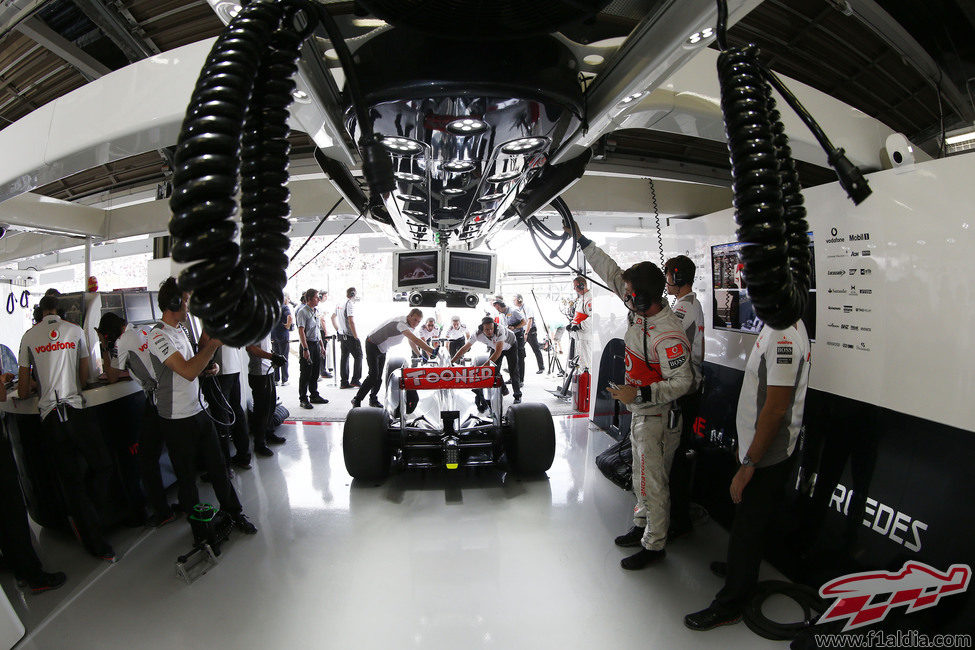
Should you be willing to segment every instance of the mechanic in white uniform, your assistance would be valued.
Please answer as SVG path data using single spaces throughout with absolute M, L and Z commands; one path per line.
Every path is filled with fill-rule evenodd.
M 82 391 L 89 378 L 88 346 L 81 328 L 58 317 L 58 297 L 45 295 L 40 302 L 41 320 L 24 334 L 20 348 L 18 382 L 18 395 L 22 400 L 29 396 L 32 372 L 37 383 L 39 396 L 38 403 L 44 436 L 43 445 L 62 486 L 69 515 L 85 547 L 92 555 L 111 561 L 115 559 L 114 551 L 103 535 L 99 512 L 107 502 L 112 462 L 100 431 L 93 427 L 83 409 Z M 87 479 L 78 458 L 83 458 L 91 474 Z
M 538 369 L 536 374 L 543 374 L 545 371 L 544 363 L 539 342 L 537 338 L 537 321 L 533 308 L 525 302 L 521 294 L 514 294 L 514 300 L 515 306 L 522 312 L 527 323 L 525 327 L 526 335 L 526 342 L 533 352 L 535 356 Z M 522 367 L 522 381 L 524 374 L 524 367 Z
M 271 422 L 276 400 L 272 368 L 283 366 L 286 362 L 283 355 L 272 353 L 272 342 L 269 334 L 256 345 L 247 346 L 246 350 L 249 356 L 248 371 L 248 380 L 252 393 L 254 408 L 253 434 L 255 454 L 264 457 L 274 456 L 273 452 L 267 445 L 268 441 L 279 445 L 287 441 L 284 438 L 275 434 Z
M 191 512 L 200 501 L 196 481 L 198 452 L 202 453 L 206 468 L 221 509 L 229 514 L 235 527 L 246 534 L 255 534 L 258 530 L 244 515 L 237 495 L 232 485 L 212 420 L 204 411 L 205 405 L 200 390 L 198 377 L 205 372 L 214 375 L 220 369 L 210 365 L 215 352 L 221 345 L 220 341 L 211 337 L 195 355 L 187 336 L 179 323 L 186 318 L 189 294 L 180 289 L 175 278 L 171 277 L 161 284 L 157 298 L 162 314 L 162 320 L 149 331 L 149 349 L 157 382 L 156 401 L 164 438 L 177 479 L 180 504 L 184 512 Z
M 414 308 L 405 317 L 400 317 L 389 320 L 375 329 L 367 336 L 365 345 L 368 373 L 352 402 L 354 407 L 359 407 L 363 398 L 369 393 L 369 406 L 382 408 L 382 404 L 376 398 L 382 383 L 382 374 L 384 370 L 387 351 L 405 338 L 414 345 L 432 355 L 435 351 L 428 344 L 416 336 L 413 332 L 422 319 L 422 310 Z
M 414 332 L 417 337 L 422 340 L 434 349 L 438 348 L 440 344 L 437 339 L 440 337 L 440 329 L 436 323 L 435 318 L 429 317 L 426 322 L 419 326 Z M 434 355 L 429 355 L 424 352 L 423 357 L 425 361 L 429 361 Z
M 451 319 L 451 326 L 445 329 L 442 336 L 448 340 L 448 349 L 451 356 L 454 357 L 459 349 L 460 350 L 470 337 L 470 334 L 466 325 L 462 324 L 459 316 L 454 315 Z
M 115 314 L 109 312 L 102 315 L 96 331 L 107 354 L 103 355 L 104 369 L 109 382 L 114 384 L 123 377 L 122 373 L 127 371 L 129 376 L 140 385 L 146 396 L 142 417 L 138 433 L 137 460 L 142 483 L 152 513 L 147 522 L 150 526 L 159 527 L 174 520 L 175 515 L 165 495 L 159 462 L 163 447 L 163 442 L 159 418 L 154 402 L 156 381 L 148 348 L 148 336 L 149 326 L 133 327 Z
M 671 519 L 668 537 L 672 540 L 693 530 L 690 515 L 691 481 L 691 465 L 686 455 L 688 450 L 692 448 L 695 435 L 693 429 L 700 408 L 702 385 L 702 367 L 704 351 L 704 320 L 702 307 L 692 289 L 696 268 L 695 263 L 683 254 L 668 260 L 664 265 L 667 284 L 667 293 L 677 299 L 673 310 L 675 315 L 681 322 L 686 336 L 691 346 L 691 362 L 694 378 L 691 390 L 676 401 L 681 412 L 682 424 L 681 440 L 674 458 L 670 475 Z
M 737 622 L 757 583 L 766 532 L 779 499 L 785 493 L 793 465 L 791 459 L 802 423 L 811 357 L 809 341 L 804 323 L 800 320 L 782 331 L 764 325 L 746 364 L 745 375 L 739 399 L 736 420 L 740 466 L 730 485 L 731 499 L 737 506 L 729 537 L 727 563 L 712 563 L 715 573 L 725 573 L 725 583 L 709 607 L 685 616 L 685 626 L 700 631 Z
M 640 569 L 664 557 L 669 524 L 670 506 L 668 477 L 672 460 L 680 439 L 679 414 L 672 403 L 689 390 L 693 382 L 689 343 L 678 320 L 663 297 L 665 278 L 660 269 L 650 262 L 640 262 L 624 271 L 589 239 L 578 234 L 579 245 L 592 268 L 630 308 L 630 324 L 625 334 L 625 386 L 608 389 L 614 398 L 623 402 L 632 413 L 631 434 L 633 457 L 633 487 L 637 498 L 633 529 L 614 540 L 618 546 L 642 546 L 640 551 L 622 560 L 623 569 Z
M 592 311 L 592 294 L 584 277 L 578 275 L 573 282 L 573 287 L 578 296 L 575 302 L 575 310 L 571 322 L 565 327 L 576 344 L 575 351 L 578 361 L 579 372 L 589 369 L 592 362 L 592 322 L 590 318 Z
M 452 357 L 451 364 L 456 363 L 470 348 L 476 341 L 486 345 L 490 353 L 489 362 L 495 364 L 500 374 L 500 360 L 503 356 L 507 362 L 512 387 L 513 403 L 520 403 L 522 395 L 521 386 L 518 376 L 518 352 L 516 334 L 510 330 L 498 327 L 491 317 L 484 317 L 474 336 Z M 474 391 L 479 396 L 478 405 L 479 409 L 484 404 L 480 389 Z M 507 387 L 502 384 L 502 394 L 507 394 Z
M 214 355 L 213 361 L 220 368 L 216 376 L 200 378 L 204 396 L 219 423 L 215 423 L 223 455 L 230 464 L 239 469 L 249 469 L 251 460 L 249 424 L 242 404 L 241 383 L 243 366 L 241 349 L 227 346 L 220 346 Z M 200 346 L 205 345 L 209 337 L 205 332 L 200 335 Z M 232 440 L 235 453 L 232 456 L 229 449 Z M 233 424 L 224 424 L 232 420 Z

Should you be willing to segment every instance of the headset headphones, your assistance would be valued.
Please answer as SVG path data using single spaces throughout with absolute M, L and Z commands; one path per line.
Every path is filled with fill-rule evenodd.
M 488 324 L 495 326 L 494 320 L 490 316 L 485 316 L 482 320 L 480 325 L 478 327 L 477 332 L 480 334 L 484 332 L 484 327 Z
M 585 291 L 586 286 L 585 279 L 581 277 L 578 277 L 573 280 L 573 286 L 576 291 Z
M 679 287 L 693 283 L 694 267 L 693 263 L 685 256 L 681 255 L 669 261 L 669 267 L 666 272 L 671 274 L 673 282 L 673 286 Z M 689 277 L 685 275 L 684 270 L 688 273 Z
M 347 292 L 347 297 L 348 299 L 352 299 L 356 298 L 357 293 L 355 288 L 350 288 Z
M 633 311 L 641 313 L 649 309 L 660 300 L 664 289 L 665 279 L 664 275 L 655 264 L 648 262 L 641 262 L 625 272 L 624 277 L 629 281 L 632 288 L 627 301 Z M 650 289 L 657 288 L 658 292 L 655 296 Z M 658 283 L 657 287 L 652 286 Z
M 182 292 L 179 287 L 178 283 L 175 278 L 169 278 L 164 282 L 160 288 L 160 293 L 165 288 L 166 291 L 173 290 L 167 301 L 164 304 L 160 296 L 159 305 L 163 312 L 167 310 L 177 312 L 182 308 Z

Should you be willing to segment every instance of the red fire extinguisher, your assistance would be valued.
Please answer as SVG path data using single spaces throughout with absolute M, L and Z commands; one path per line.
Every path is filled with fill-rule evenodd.
M 575 403 L 575 409 L 580 412 L 588 413 L 590 406 L 590 387 L 591 377 L 588 370 L 584 370 L 578 377 L 577 388 Z

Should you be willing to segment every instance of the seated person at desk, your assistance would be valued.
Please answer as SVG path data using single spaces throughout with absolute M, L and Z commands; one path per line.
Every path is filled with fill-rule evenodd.
M 19 583 L 24 583 L 35 593 L 58 588 L 66 582 L 66 575 L 61 572 L 48 573 L 43 571 L 41 562 L 33 548 L 24 500 L 18 478 L 18 470 L 13 457 L 11 443 L 5 431 L 0 436 L 0 551 L 8 567 L 13 570 Z M 0 374 L 0 402 L 5 402 L 7 398 L 6 384 L 12 381 L 15 376 L 11 373 Z
M 39 303 L 42 319 L 23 335 L 19 359 L 18 395 L 22 400 L 29 396 L 32 370 L 37 383 L 39 396 L 38 403 L 44 434 L 43 444 L 60 481 L 71 523 L 86 548 L 92 555 L 111 561 L 115 561 L 115 552 L 103 535 L 98 509 L 106 503 L 112 463 L 100 432 L 92 428 L 84 411 L 81 391 L 88 382 L 88 347 L 81 328 L 57 316 L 58 300 L 55 296 L 44 296 Z M 83 457 L 92 476 L 87 480 L 78 456 Z

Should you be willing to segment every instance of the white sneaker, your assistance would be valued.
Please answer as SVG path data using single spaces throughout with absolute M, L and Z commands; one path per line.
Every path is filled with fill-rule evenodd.
M 288 386 L 289 384 L 290 383 L 286 381 L 282 381 L 280 384 L 280 386 Z

